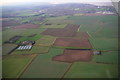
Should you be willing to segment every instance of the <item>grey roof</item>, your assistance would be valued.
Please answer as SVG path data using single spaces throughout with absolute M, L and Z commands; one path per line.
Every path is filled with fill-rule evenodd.
M 27 45 L 25 46 L 20 46 L 16 49 L 19 50 L 27 50 L 28 48 L 28 50 L 32 48 L 32 45 Z

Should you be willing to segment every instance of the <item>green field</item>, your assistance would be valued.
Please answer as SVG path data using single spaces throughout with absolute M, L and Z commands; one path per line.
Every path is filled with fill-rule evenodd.
M 52 24 L 50 25 L 43 25 L 39 27 L 41 28 L 62 28 L 66 27 L 66 24 Z
M 25 67 L 32 59 L 34 57 L 27 57 L 31 55 L 27 55 L 30 54 L 36 54 L 37 56 L 35 59 L 26 70 L 20 77 L 23 78 L 61 78 L 64 74 L 64 78 L 116 78 L 118 75 L 118 55 L 119 51 L 117 51 L 118 49 L 118 17 L 116 16 L 65 16 L 59 17 L 47 18 L 46 22 L 43 23 L 39 28 L 33 29 L 7 29 L 3 31 L 3 41 L 7 41 L 8 40 L 12 37 L 18 35 L 23 37 L 15 43 L 18 43 L 27 40 L 31 40 L 36 41 L 35 45 L 33 47 L 29 52 L 29 50 L 25 51 L 19 51 L 15 50 L 12 54 L 7 56 L 3 61 L 3 66 L 5 66 L 3 75 L 5 76 L 3 77 L 18 77 Z M 52 60 L 53 57 L 57 55 L 63 54 L 63 52 L 65 48 L 70 49 L 79 49 L 79 47 L 74 47 L 52 46 L 52 45 L 56 39 L 56 37 L 51 36 L 47 36 L 40 34 L 42 32 L 46 30 L 46 28 L 63 28 L 67 25 L 65 24 L 80 24 L 80 28 L 79 28 L 78 32 L 86 32 L 90 35 L 89 40 L 92 45 L 94 50 L 99 50 L 103 51 L 101 55 L 93 55 L 93 58 L 91 62 L 82 62 L 68 63 L 53 61 Z M 6 46 L 4 52 L 5 50 L 5 55 L 14 47 L 12 46 Z M 36 36 L 32 37 L 27 37 L 33 34 L 37 34 Z M 70 69 L 66 74 L 66 72 L 72 63 L 72 65 Z M 26 18 L 23 22 L 27 20 L 30 20 Z M 27 54 L 26 56 L 22 56 L 23 54 Z M 24 17 L 28 14 L 23 14 Z M 52 24 L 50 25 L 44 25 L 46 24 Z M 100 63 L 95 63 L 97 62 L 102 62 Z M 39 23 L 39 22 L 40 21 L 36 22 Z M 115 51 L 110 51 L 113 50 Z
M 42 37 L 44 36 L 40 34 L 38 34 L 32 37 L 25 36 L 19 39 L 16 43 L 19 43 L 26 40 L 35 41 L 41 38 Z
M 31 50 L 26 50 L 20 51 L 16 50 L 11 54 L 39 54 L 48 53 L 49 49 L 49 47 L 43 47 L 37 46 L 33 46 Z
M 36 13 L 31 10 L 26 10 L 18 12 L 19 13 L 18 16 L 32 16 L 37 14 L 39 13 Z
M 2 51 L 2 55 L 6 55 L 12 51 L 13 49 L 17 47 L 17 45 L 13 44 L 4 44 L 2 47 L 3 53 Z
M 12 37 L 17 35 L 24 36 L 28 36 L 34 34 L 39 34 L 45 30 L 46 29 L 35 28 L 37 29 L 8 29 L 4 31 L 3 32 L 3 42 L 8 40 Z
M 19 77 L 24 70 L 27 66 L 32 60 L 36 55 L 11 55 L 13 56 L 10 55 L 6 57 L 2 60 L 2 67 L 3 73 L 2 77 L 5 78 L 15 78 Z
M 47 36 L 43 36 L 43 37 L 36 41 L 35 45 L 40 46 L 51 46 L 54 42 L 56 38 L 57 37 Z
M 81 25 L 79 31 L 85 32 L 83 31 L 88 32 L 93 36 L 91 37 L 96 37 L 94 38 L 99 37 L 112 37 L 117 38 L 118 32 L 118 16 L 73 16 L 69 17 L 69 19 L 74 21 L 74 23 L 79 24 Z
M 78 62 L 74 63 L 70 69 L 64 77 L 65 78 L 117 78 L 118 76 L 118 66 L 116 65 L 103 64 L 89 63 L 85 62 L 87 63 L 81 62 Z
M 23 74 L 21 77 L 22 78 L 61 78 L 66 71 L 70 65 L 70 63 L 66 63 L 60 62 L 52 61 L 52 57 L 54 57 L 55 56 L 63 53 L 63 50 L 62 49 L 52 48 L 49 52 L 48 54 L 41 54 L 36 57 L 36 58 L 28 68 Z
M 89 39 L 94 49 L 99 50 L 118 50 L 118 39 L 116 38 L 91 38 Z
M 59 16 L 61 17 L 48 18 L 46 22 L 44 23 L 47 24 L 56 24 L 54 25 L 61 24 L 74 24 L 74 21 L 69 19 L 68 20 L 68 16 Z
M 116 51 L 112 51 L 110 52 L 102 52 L 102 55 L 96 55 L 93 57 L 93 61 L 96 62 L 100 62 L 109 63 L 118 64 L 118 53 L 120 52 Z

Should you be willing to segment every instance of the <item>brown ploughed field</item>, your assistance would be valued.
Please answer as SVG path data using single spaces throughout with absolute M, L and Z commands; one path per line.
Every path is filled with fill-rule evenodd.
M 90 48 L 91 50 L 92 47 L 88 39 L 86 38 L 57 38 L 53 45 L 56 46 L 70 47 L 78 47 L 83 49 L 83 48 L 87 49 Z
M 14 29 L 25 29 L 34 28 L 38 28 L 40 26 L 36 24 L 34 24 L 28 23 L 30 24 L 25 24 L 19 25 L 14 27 Z
M 89 38 L 89 35 L 85 32 L 77 32 L 75 36 L 76 37 L 85 38 Z
M 43 32 L 41 33 L 44 35 L 49 35 L 59 37 L 71 37 L 75 36 L 78 29 L 80 25 L 78 25 L 68 24 L 65 28 L 61 29 L 57 29 L 49 28 Z
M 71 63 L 72 62 L 78 62 L 79 61 L 88 62 L 92 60 L 92 56 L 93 52 L 92 50 L 68 50 L 66 49 L 63 54 L 53 57 L 52 60 L 54 61 L 67 62 Z

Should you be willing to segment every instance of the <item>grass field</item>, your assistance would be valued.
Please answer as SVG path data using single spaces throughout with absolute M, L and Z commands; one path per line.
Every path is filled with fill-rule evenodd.
M 93 60 L 95 62 L 100 62 L 107 63 L 118 64 L 118 53 L 120 52 L 116 51 L 113 51 L 109 52 L 102 52 L 102 55 L 94 55 Z
M 74 63 L 70 69 L 64 77 L 65 78 L 117 78 L 118 76 L 118 66 L 116 65 L 100 64 L 90 63 L 85 62 L 87 63 L 79 62 L 75 62 L 77 63 Z
M 41 38 L 42 37 L 44 36 L 40 34 L 38 34 L 32 37 L 29 37 L 25 36 L 19 39 L 16 43 L 19 43 L 26 40 L 35 41 Z
M 71 24 L 69 23 L 74 24 L 74 21 L 69 19 L 68 20 L 68 16 L 63 16 L 61 17 L 48 18 L 46 22 L 44 23 L 46 24 L 50 23 L 51 24 L 56 24 L 54 25 L 59 24 Z
M 63 53 L 63 50 L 62 49 L 52 48 L 49 52 L 48 54 L 41 54 L 36 57 L 36 58 L 24 73 L 21 77 L 22 78 L 61 78 L 66 71 L 70 65 L 69 63 L 58 62 L 52 61 L 52 57 L 53 57 L 62 53 Z
M 64 17 L 59 17 L 47 18 L 47 21 L 42 24 L 39 28 L 33 29 L 7 29 L 3 31 L 3 42 L 8 40 L 12 37 L 17 35 L 21 36 L 25 36 L 18 41 L 16 42 L 18 43 L 25 40 L 32 40 L 36 41 L 35 45 L 33 47 L 30 51 L 19 51 L 15 50 L 12 54 L 3 59 L 3 73 L 4 77 L 10 77 L 14 78 L 19 76 L 21 72 L 23 72 L 24 69 L 28 63 L 32 60 L 34 56 L 28 55 L 29 54 L 33 54 L 38 56 L 35 59 L 26 70 L 22 75 L 21 78 L 61 78 L 64 74 L 64 78 L 116 78 L 118 75 L 118 51 L 102 52 L 102 55 L 94 55 L 92 61 L 88 63 L 86 62 L 76 62 L 72 64 L 72 67 L 71 63 L 66 63 L 62 62 L 52 61 L 52 58 L 57 55 L 63 54 L 64 48 L 71 49 L 79 49 L 79 47 L 74 47 L 52 46 L 52 45 L 56 39 L 56 37 L 50 36 L 46 36 L 39 34 L 42 32 L 46 30 L 46 28 L 64 28 L 66 24 L 80 24 L 80 28 L 79 28 L 78 32 L 88 32 L 90 36 L 89 40 L 92 45 L 93 49 L 98 50 L 106 51 L 107 50 L 118 50 L 118 17 L 116 16 L 62 16 Z M 5 55 L 11 50 L 13 46 L 6 46 L 5 48 L 6 50 L 4 55 Z M 37 34 L 36 36 L 32 37 L 27 37 L 33 34 Z M 66 72 L 70 66 L 70 70 L 66 73 Z M 23 22 L 27 20 L 30 20 L 26 18 Z M 114 63 L 112 64 L 104 64 L 106 63 Z M 28 14 L 23 14 L 24 17 Z M 51 25 L 44 25 L 46 24 L 53 24 Z M 22 56 L 24 55 L 22 54 L 27 54 L 27 55 Z M 97 62 L 102 62 L 100 63 L 95 63 Z
M 49 49 L 49 47 L 43 47 L 37 46 L 33 46 L 31 50 L 18 51 L 17 50 L 10 54 L 39 54 L 48 53 Z
M 73 16 L 69 17 L 69 19 L 74 21 L 74 23 L 82 25 L 81 26 L 79 30 L 80 31 L 85 32 L 83 31 L 88 32 L 92 35 L 92 36 L 96 38 L 97 37 L 115 37 L 116 38 L 118 34 L 118 17 L 116 16 Z
M 18 46 L 14 44 L 4 44 L 2 47 L 3 53 L 2 51 L 2 55 L 6 55 L 10 52 L 15 48 Z
M 90 38 L 90 41 L 94 49 L 99 50 L 118 50 L 118 39 L 116 38 Z
M 41 28 L 62 28 L 66 27 L 66 24 L 52 24 L 50 25 L 43 25 L 39 27 Z
M 3 72 L 2 77 L 5 78 L 16 78 L 20 76 L 20 75 L 24 70 L 27 66 L 32 60 L 36 55 L 35 54 L 33 55 L 12 55 L 11 57 L 11 55 L 4 58 L 2 62 L 2 68 Z
M 46 29 L 41 29 L 38 28 L 34 29 L 10 29 L 3 31 L 3 42 L 8 40 L 12 37 L 17 35 L 24 36 L 28 36 L 34 34 L 39 34 L 45 30 Z
M 40 46 L 51 46 L 54 42 L 56 38 L 57 37 L 47 36 L 43 36 L 43 37 L 36 41 L 35 45 Z

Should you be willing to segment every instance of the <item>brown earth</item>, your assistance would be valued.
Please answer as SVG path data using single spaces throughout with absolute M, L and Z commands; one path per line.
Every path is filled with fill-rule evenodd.
M 47 35 L 49 35 L 59 37 L 71 37 L 75 36 L 77 31 L 80 26 L 81 25 L 77 25 L 69 24 L 65 27 L 66 28 L 60 29 L 49 28 L 43 32 L 42 33 L 42 34 Z
M 53 45 L 54 46 L 58 46 L 71 47 L 78 47 L 87 49 L 91 49 L 92 47 L 88 39 L 86 38 L 57 38 Z
M 77 32 L 75 36 L 77 37 L 84 38 L 89 38 L 89 35 L 85 32 Z
M 28 23 L 30 24 L 25 24 L 19 25 L 14 27 L 14 29 L 25 29 L 34 28 L 38 28 L 40 26 L 36 24 L 34 24 Z
M 69 63 L 74 62 L 83 61 L 84 62 L 88 62 L 92 60 L 92 57 L 93 51 L 89 50 L 68 50 L 66 49 L 62 55 L 59 55 L 52 58 L 53 61 L 68 62 L 71 62 Z

